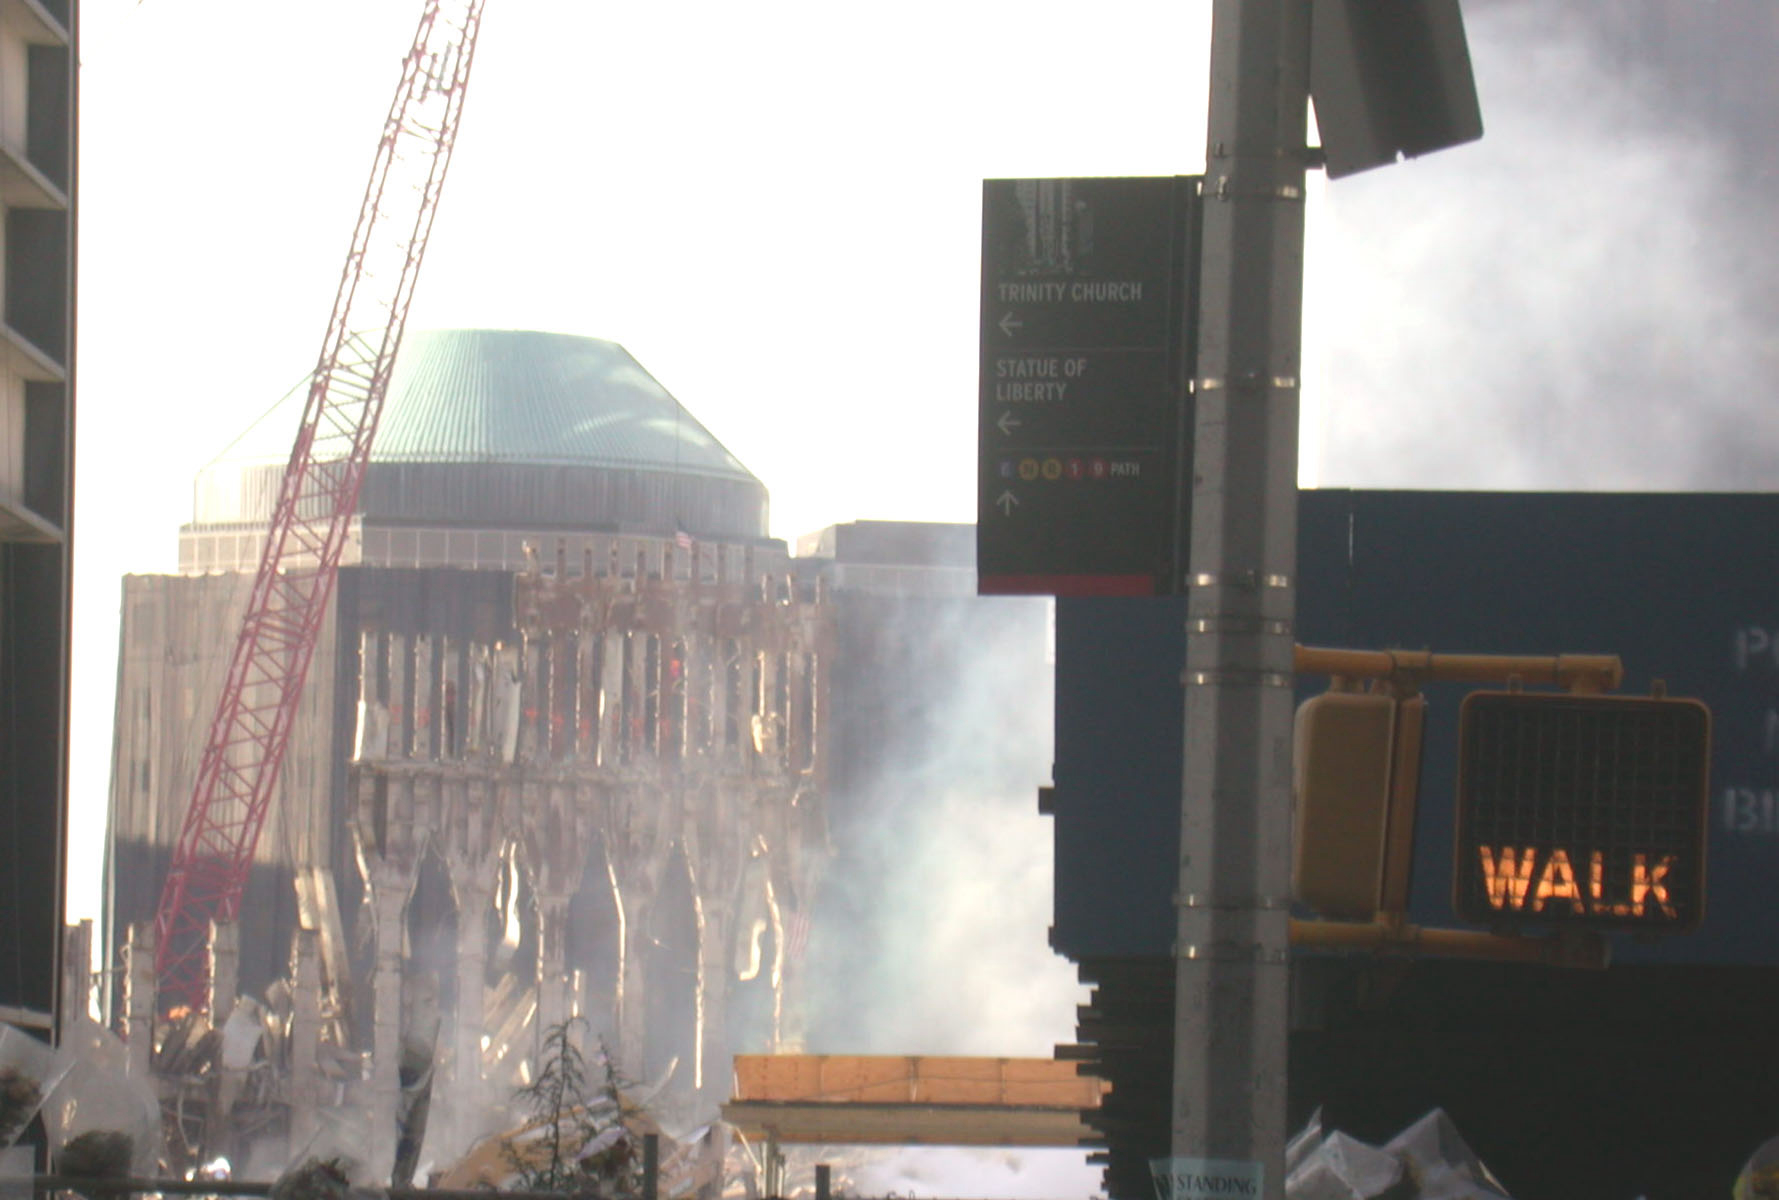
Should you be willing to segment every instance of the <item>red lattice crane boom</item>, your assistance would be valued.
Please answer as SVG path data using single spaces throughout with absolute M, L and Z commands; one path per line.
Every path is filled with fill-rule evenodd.
M 330 596 L 454 143 L 485 0 L 424 0 L 423 13 L 386 121 L 293 449 L 284 475 L 248 604 L 214 714 L 158 910 L 156 963 L 161 1006 L 208 1007 L 208 924 L 236 917 Z

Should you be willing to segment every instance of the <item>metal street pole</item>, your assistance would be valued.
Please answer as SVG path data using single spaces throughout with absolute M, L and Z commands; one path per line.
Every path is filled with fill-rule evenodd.
M 1298 413 L 1310 0 L 1214 0 L 1204 207 L 1188 596 L 1183 790 L 1176 954 L 1177 981 L 1172 1143 L 1173 1198 L 1247 1193 L 1282 1200 L 1286 1091 Z

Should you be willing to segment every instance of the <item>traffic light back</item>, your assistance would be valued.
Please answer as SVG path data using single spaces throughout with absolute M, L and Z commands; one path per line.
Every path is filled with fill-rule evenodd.
M 1370 920 L 1379 912 L 1384 863 L 1386 820 L 1393 758 L 1397 700 L 1385 693 L 1332 690 L 1306 700 L 1297 710 L 1294 733 L 1294 790 L 1293 897 L 1327 919 Z

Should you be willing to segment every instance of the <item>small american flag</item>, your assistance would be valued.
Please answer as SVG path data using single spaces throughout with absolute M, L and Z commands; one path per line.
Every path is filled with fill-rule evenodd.
M 810 926 L 810 922 L 806 912 L 801 908 L 788 910 L 783 916 L 786 956 L 789 961 L 796 962 L 801 960 L 806 950 Z
M 678 529 L 675 534 L 675 544 L 679 549 L 689 551 L 693 548 L 694 542 L 692 536 L 683 529 Z

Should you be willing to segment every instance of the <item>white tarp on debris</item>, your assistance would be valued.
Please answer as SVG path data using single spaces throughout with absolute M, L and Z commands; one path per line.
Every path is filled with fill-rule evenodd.
M 1319 1112 L 1292 1140 L 1287 1151 L 1286 1197 L 1290 1200 L 1511 1200 L 1507 1192 L 1469 1148 L 1444 1110 L 1434 1109 L 1379 1149 L 1339 1132 L 1323 1133 Z
M 1349 1200 L 1400 1195 L 1406 1174 L 1405 1164 L 1398 1158 L 1337 1131 L 1326 1136 L 1286 1178 L 1287 1195 L 1293 1200 Z

